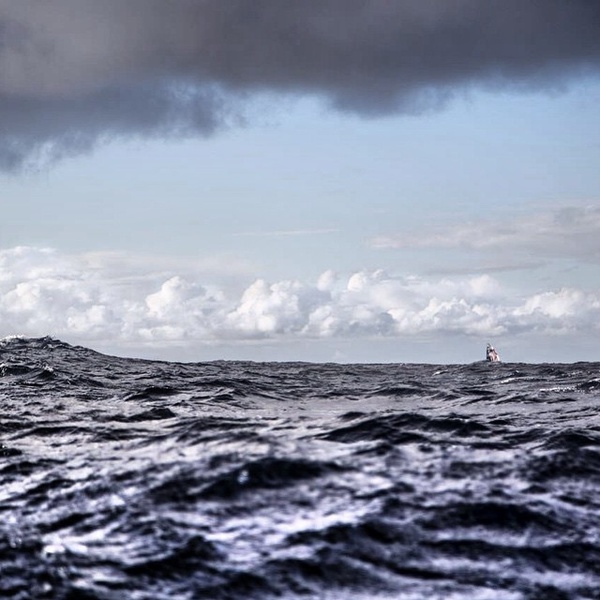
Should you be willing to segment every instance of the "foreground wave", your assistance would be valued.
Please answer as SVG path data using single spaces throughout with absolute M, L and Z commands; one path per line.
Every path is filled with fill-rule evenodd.
M 15 599 L 235 599 L 239 598 L 408 599 L 600 599 L 600 364 L 539 365 L 482 363 L 447 366 L 222 362 L 183 364 L 113 358 L 52 339 L 13 339 L 0 343 L 0 597 Z

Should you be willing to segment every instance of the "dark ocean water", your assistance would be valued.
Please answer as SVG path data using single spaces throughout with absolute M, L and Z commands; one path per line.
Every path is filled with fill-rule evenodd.
M 369 365 L 227 362 L 184 364 L 114 358 L 47 338 L 0 341 L 0 597 L 15 599 L 268 599 L 273 598 L 366 599 L 600 599 L 600 364 Z

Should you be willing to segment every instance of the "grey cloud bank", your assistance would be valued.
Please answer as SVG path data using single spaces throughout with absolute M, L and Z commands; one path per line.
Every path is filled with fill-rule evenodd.
M 489 220 L 450 225 L 436 231 L 422 231 L 417 235 L 396 234 L 380 236 L 370 241 L 374 248 L 406 249 L 411 248 L 455 248 L 470 252 L 476 251 L 496 253 L 501 252 L 505 255 L 518 254 L 526 255 L 528 264 L 532 259 L 547 260 L 555 258 L 570 258 L 594 264 L 600 263 L 600 208 L 592 206 L 571 206 L 552 211 L 535 212 L 510 221 Z
M 569 78 L 597 72 L 600 65 L 600 3 L 592 0 L 420 0 L 397 2 L 382 0 L 253 0 L 101 0 L 0 0 L 0 167 L 6 170 L 18 169 L 32 162 L 52 160 L 91 149 L 98 143 L 114 137 L 208 135 L 240 118 L 245 101 L 255 93 L 308 94 L 320 97 L 336 109 L 369 115 L 397 112 L 418 112 L 442 106 L 455 92 L 481 86 L 539 89 L 563 85 Z

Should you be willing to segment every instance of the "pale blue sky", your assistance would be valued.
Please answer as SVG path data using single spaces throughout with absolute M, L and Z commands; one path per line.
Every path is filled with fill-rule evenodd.
M 420 221 L 425 210 L 486 216 L 490 212 L 523 207 L 524 203 L 580 202 L 597 199 L 600 146 L 600 83 L 592 80 L 560 94 L 477 93 L 453 101 L 448 108 L 423 115 L 366 119 L 332 112 L 311 101 L 288 102 L 285 112 L 261 102 L 265 115 L 251 113 L 249 124 L 208 138 L 185 141 L 112 142 L 91 154 L 71 159 L 38 173 L 2 176 L 3 191 L 13 199 L 6 207 L 18 225 L 3 233 L 12 244 L 47 239 L 74 248 L 105 245 L 103 223 L 119 237 L 119 221 L 171 218 L 180 227 L 182 217 L 207 218 L 220 232 L 255 232 L 285 229 L 352 226 L 359 211 L 378 232 L 384 229 L 381 214 L 388 213 L 403 223 L 405 219 Z M 122 228 L 128 231 L 120 245 L 157 243 L 153 230 Z M 194 250 L 192 236 L 161 240 L 166 251 Z M 53 223 L 66 223 L 65 231 L 49 231 L 43 220 L 27 223 L 34 209 Z M 70 228 L 76 222 L 86 233 Z
M 560 94 L 477 93 L 452 101 L 446 109 L 422 115 L 369 118 L 335 113 L 312 101 L 288 101 L 283 112 L 276 103 L 260 102 L 263 113 L 251 113 L 247 125 L 207 138 L 184 141 L 111 142 L 97 151 L 33 173 L 2 176 L 4 215 L 2 235 L 4 245 L 48 245 L 65 251 L 120 250 L 190 256 L 232 254 L 254 261 L 260 277 L 316 277 L 324 269 L 396 268 L 408 271 L 414 260 L 422 267 L 445 269 L 447 254 L 372 250 L 367 243 L 370 237 L 493 218 L 500 223 L 525 213 L 600 203 L 600 82 L 590 81 Z

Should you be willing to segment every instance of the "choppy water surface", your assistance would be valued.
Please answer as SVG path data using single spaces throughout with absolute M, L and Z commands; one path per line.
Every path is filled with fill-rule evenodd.
M 19 599 L 256 599 L 285 598 L 362 599 L 527 599 L 600 598 L 600 363 L 558 365 L 486 364 L 443 366 L 224 362 L 181 364 L 113 358 L 46 338 L 34 340 L 13 339 L 0 342 L 0 597 Z

